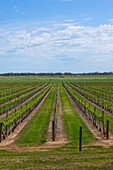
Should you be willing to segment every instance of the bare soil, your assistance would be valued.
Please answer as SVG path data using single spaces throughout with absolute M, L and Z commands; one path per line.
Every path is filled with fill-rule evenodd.
M 64 126 L 62 118 L 62 114 L 60 101 L 59 86 L 58 87 L 58 107 L 57 122 L 57 127 L 55 141 L 56 143 L 60 143 L 64 144 L 68 142 L 68 140 L 67 140 L 64 128 Z M 52 137 L 52 122 L 54 113 L 55 101 L 56 97 L 55 97 L 53 102 L 52 111 L 50 115 L 49 125 L 48 126 L 46 135 L 47 139 L 47 142 L 51 142 L 53 140 Z
M 68 141 L 65 133 L 65 129 L 64 124 L 62 118 L 62 112 L 61 107 L 60 98 L 59 85 L 58 88 L 58 112 L 57 125 L 56 141 L 61 141 L 63 143 L 69 143 L 69 141 Z

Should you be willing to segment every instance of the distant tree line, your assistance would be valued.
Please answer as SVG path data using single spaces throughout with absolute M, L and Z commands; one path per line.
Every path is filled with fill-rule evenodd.
M 82 73 L 74 73 L 66 72 L 64 73 L 59 72 L 55 73 L 4 73 L 0 74 L 0 76 L 59 76 L 63 77 L 64 76 L 71 76 L 84 75 L 88 76 L 89 75 L 113 75 L 113 72 L 102 72 L 104 73 L 96 72 Z

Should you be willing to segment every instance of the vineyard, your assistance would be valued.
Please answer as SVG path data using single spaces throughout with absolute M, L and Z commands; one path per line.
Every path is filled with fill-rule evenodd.
M 10 80 L 9 78 L 0 79 L 0 138 L 1 162 L 0 168 L 5 169 L 6 163 L 8 169 L 14 168 L 19 169 L 27 168 L 36 169 L 37 165 L 41 169 L 63 169 L 90 168 L 105 169 L 103 168 L 113 169 L 112 153 L 113 143 L 113 83 L 112 81 L 93 79 L 86 80 L 83 76 L 83 80 L 69 78 L 69 79 L 58 78 L 54 79 L 50 78 L 49 79 L 32 77 L 23 79 L 19 77 L 17 81 L 17 77 Z M 7 164 L 8 159 L 9 164 Z M 11 163 L 9 160 L 10 157 Z

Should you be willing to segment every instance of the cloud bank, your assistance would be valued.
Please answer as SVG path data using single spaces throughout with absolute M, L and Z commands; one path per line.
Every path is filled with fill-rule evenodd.
M 0 28 L 0 56 L 20 56 L 26 56 L 31 59 L 35 59 L 37 62 L 40 57 L 40 61 L 44 61 L 46 59 L 60 63 L 80 62 L 84 61 L 84 63 L 86 62 L 98 64 L 102 64 L 107 68 L 107 64 L 112 62 L 113 64 L 113 25 L 110 24 L 106 25 L 101 25 L 96 27 L 88 26 L 83 26 L 77 25 L 73 22 L 74 23 L 68 23 L 52 25 L 49 27 L 40 27 L 32 29 L 31 28 L 29 32 L 26 27 L 18 30 L 16 28 L 14 29 L 9 28 L 11 29 Z

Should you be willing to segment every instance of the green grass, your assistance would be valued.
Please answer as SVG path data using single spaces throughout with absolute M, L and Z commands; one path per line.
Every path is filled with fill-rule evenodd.
M 88 144 L 86 143 L 94 142 L 95 140 L 92 135 L 86 127 L 85 125 L 77 114 L 74 107 L 71 104 L 61 84 L 60 85 L 60 95 L 61 99 L 62 115 L 63 119 L 66 133 L 67 135 L 68 140 L 73 144 L 76 145 L 78 145 L 79 141 L 79 132 L 80 126 L 82 126 L 83 132 L 83 144 Z
M 83 123 L 77 115 L 74 108 L 70 103 L 67 97 L 62 88 L 60 89 L 62 106 L 63 115 L 63 119 L 65 124 L 65 128 L 67 136 L 71 143 L 64 146 L 60 148 L 54 149 L 52 151 L 40 152 L 29 152 L 21 153 L 4 151 L 0 150 L 0 169 L 15 169 L 13 170 L 20 169 L 57 169 L 63 169 L 67 170 L 76 169 L 92 169 L 90 170 L 97 169 L 104 169 L 108 170 L 113 169 L 113 147 L 106 149 L 100 146 L 86 146 L 87 143 L 96 141 L 92 136 Z M 18 145 L 23 146 L 34 146 L 42 144 L 46 141 L 45 133 L 46 125 L 48 121 L 49 113 L 50 115 L 49 108 L 51 111 L 51 104 L 53 101 L 52 96 L 52 92 L 43 104 L 40 110 L 32 121 L 21 134 L 19 139 L 17 141 Z M 57 79 L 56 77 L 54 80 L 50 78 L 46 80 L 45 76 L 43 80 L 38 77 L 17 77 L 13 78 L 7 77 L 9 78 L 0 78 L 0 82 L 4 81 L 5 82 L 22 81 L 31 82 L 42 81 L 49 82 L 47 81 L 62 82 L 75 81 L 75 79 L 71 80 L 70 76 L 66 81 L 66 78 Z M 78 152 L 78 142 L 79 128 L 82 124 L 83 130 L 83 148 L 82 152 Z M 81 77 L 81 79 L 78 77 L 77 81 L 111 81 L 108 77 L 100 78 L 94 77 L 94 79 L 89 79 L 85 77 Z M 28 138 L 30 134 L 31 138 Z M 31 133 L 33 129 L 33 134 Z M 113 81 L 112 77 L 109 77 L 112 79 Z M 37 134 L 40 133 L 40 135 Z M 71 117 L 72 114 L 72 119 Z
M 4 75 L 4 77 L 0 76 L 0 82 L 50 82 L 54 83 L 53 82 L 57 83 L 66 82 L 113 82 L 113 77 L 112 75 L 106 76 L 107 75 L 99 76 L 101 75 L 95 76 L 86 76 L 88 75 L 82 76 L 83 75 L 79 76 L 81 75 L 77 76 L 66 76 L 62 77 L 58 76 L 9 76 L 5 77 Z
M 32 120 L 20 135 L 18 139 L 16 140 L 17 144 L 17 145 L 22 146 L 28 146 L 26 145 L 33 146 L 40 145 L 44 143 L 45 141 L 46 143 L 46 129 L 48 122 L 51 111 L 54 98 L 56 87 L 56 86 L 55 84 L 52 90 L 48 96 L 40 109 Z
M 86 151 L 80 152 L 73 150 L 67 148 L 67 150 L 63 150 L 63 148 L 47 152 L 33 152 L 27 153 L 29 152 L 23 153 L 15 153 L 11 152 L 3 151 L 0 152 L 0 169 L 45 169 L 92 169 L 113 169 L 113 152 L 108 149 L 97 148 L 95 147 L 93 148 L 88 148 L 88 150 Z M 112 147 L 111 150 L 113 149 Z

